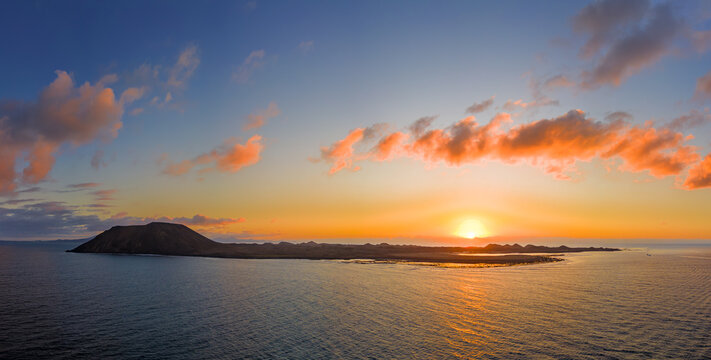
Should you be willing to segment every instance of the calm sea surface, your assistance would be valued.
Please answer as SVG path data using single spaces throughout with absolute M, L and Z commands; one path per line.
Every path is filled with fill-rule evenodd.
M 15 359 L 61 358 L 149 358 L 172 359 L 242 358 L 617 358 L 629 359 L 668 358 L 711 359 L 711 247 L 692 249 L 652 249 L 647 257 L 646 251 L 570 254 L 563 263 L 484 269 L 439 268 L 409 265 L 344 263 L 335 261 L 221 259 L 150 256 L 125 256 L 63 253 L 75 244 L 0 244 L 0 358 Z

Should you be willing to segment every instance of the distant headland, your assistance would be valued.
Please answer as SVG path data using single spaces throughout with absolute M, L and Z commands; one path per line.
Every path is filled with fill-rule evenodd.
M 439 264 L 446 263 L 497 266 L 561 261 L 551 254 L 591 251 L 619 251 L 614 248 L 575 248 L 564 246 L 552 247 L 529 245 L 504 245 L 490 244 L 484 247 L 436 247 L 409 245 L 371 244 L 360 245 L 328 244 L 311 242 L 296 244 L 286 242 L 258 244 L 228 244 L 213 241 L 182 224 L 154 222 L 146 225 L 124 226 L 114 226 L 68 252 L 79 253 L 138 254 L 254 259 L 300 259 L 361 260 L 427 263 Z

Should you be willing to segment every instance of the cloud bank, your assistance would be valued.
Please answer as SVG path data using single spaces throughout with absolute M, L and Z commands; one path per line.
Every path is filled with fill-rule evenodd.
M 618 171 L 637 172 L 646 172 L 654 177 L 678 176 L 701 159 L 696 148 L 686 142 L 692 138 L 681 133 L 668 126 L 655 127 L 650 122 L 640 125 L 629 123 L 629 114 L 609 116 L 603 122 L 590 118 L 581 110 L 572 110 L 558 117 L 507 127 L 512 122 L 510 113 L 499 113 L 486 124 L 479 124 L 474 116 L 470 116 L 446 128 L 426 130 L 429 123 L 420 119 L 405 131 L 398 131 L 383 135 L 375 141 L 375 146 L 368 145 L 363 136 L 364 128 L 354 129 L 344 138 L 321 150 L 321 160 L 330 164 L 329 175 L 346 169 L 357 170 L 359 160 L 384 161 L 400 158 L 410 158 L 420 160 L 432 166 L 441 163 L 451 166 L 481 163 L 485 161 L 497 161 L 508 164 L 526 163 L 537 167 L 559 179 L 570 179 L 571 175 L 579 172 L 576 166 L 578 162 L 599 159 L 617 163 Z M 702 187 L 708 174 L 706 165 L 697 165 L 692 170 L 683 187 L 689 189 Z
M 137 225 L 146 224 L 154 221 L 180 223 L 192 227 L 209 231 L 222 232 L 223 227 L 247 221 L 243 218 L 214 218 L 199 214 L 189 217 L 136 217 L 121 213 L 108 218 L 102 219 L 95 215 L 87 215 L 82 213 L 79 206 L 68 205 L 63 202 L 49 201 L 22 205 L 18 207 L 6 207 L 0 206 L 0 239 L 47 239 L 48 234 L 54 237 L 67 237 L 72 238 L 93 235 L 117 225 Z M 19 205 L 32 199 L 15 201 L 11 204 L 7 202 L 0 203 L 0 205 Z

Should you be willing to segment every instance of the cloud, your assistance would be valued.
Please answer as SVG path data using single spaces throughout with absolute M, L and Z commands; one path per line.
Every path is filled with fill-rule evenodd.
M 349 133 L 345 138 L 337 141 L 329 147 L 321 147 L 321 158 L 326 161 L 332 164 L 328 174 L 334 174 L 342 169 L 351 168 L 353 160 L 354 150 L 353 146 L 363 138 L 364 128 L 356 128 Z
M 99 168 L 107 166 L 107 163 L 103 160 L 104 156 L 104 151 L 100 149 L 99 149 L 97 150 L 96 150 L 90 162 L 92 168 L 96 170 L 100 169 Z
M 119 103 L 123 105 L 131 103 L 141 98 L 146 90 L 145 86 L 140 88 L 128 88 L 122 93 L 120 98 Z
M 594 1 L 582 9 L 572 20 L 572 25 L 575 32 L 588 34 L 589 38 L 580 51 L 580 56 L 584 58 L 589 58 L 598 53 L 605 44 L 613 38 L 615 34 L 620 32 L 626 25 L 633 24 L 642 19 L 649 7 L 649 1 L 645 0 L 627 0 L 623 1 L 611 0 L 603 0 L 599 1 Z
M 611 41 L 607 50 L 596 63 L 592 70 L 583 72 L 581 87 L 587 89 L 593 89 L 606 84 L 619 86 L 623 80 L 658 62 L 664 56 L 670 54 L 673 41 L 680 34 L 683 27 L 682 22 L 676 19 L 672 13 L 670 5 L 666 4 L 659 4 L 649 10 L 649 20 L 644 24 L 631 24 L 631 29 L 627 31 L 615 31 L 616 34 L 623 34 L 622 36 Z M 586 45 L 594 48 L 596 53 L 601 50 L 603 42 L 598 43 L 596 39 L 596 33 L 592 33 L 591 39 Z M 587 53 L 585 46 L 582 53 Z M 595 45 L 589 45 L 592 40 Z M 611 2 L 605 0 L 606 4 Z
M 164 216 L 158 217 L 129 217 L 124 213 L 114 215 L 111 219 L 119 220 L 120 223 L 125 224 L 143 224 L 153 222 L 164 222 L 177 223 L 189 226 L 201 228 L 204 227 L 223 227 L 229 225 L 245 222 L 246 218 L 212 218 L 201 214 L 197 214 L 192 217 L 168 217 Z
M 184 160 L 178 163 L 170 162 L 166 155 L 159 160 L 159 165 L 163 166 L 162 173 L 175 176 L 179 176 L 187 173 L 197 166 L 202 166 L 201 173 L 212 171 L 229 172 L 234 173 L 245 167 L 256 164 L 260 159 L 260 154 L 263 149 L 261 142 L 262 138 L 258 135 L 253 135 L 244 145 L 240 144 L 234 139 L 230 139 L 218 147 L 207 153 L 202 154 L 192 159 Z
M 613 112 L 606 115 L 605 118 L 608 121 L 628 121 L 633 119 L 632 115 L 626 112 L 622 111 L 615 111 L 617 112 Z
M 560 74 L 549 78 L 543 83 L 543 88 L 548 90 L 552 90 L 556 88 L 571 87 L 576 84 L 565 76 Z
M 411 133 L 415 136 L 420 136 L 432 123 L 438 116 L 427 116 L 421 118 L 417 120 L 408 128 Z
M 237 69 L 232 75 L 232 79 L 238 83 L 246 83 L 254 72 L 265 65 L 264 59 L 266 54 L 265 50 L 256 50 L 251 52 L 248 56 Z
M 125 212 L 104 219 L 92 214 L 83 214 L 79 206 L 68 205 L 63 202 L 43 202 L 21 205 L 21 204 L 34 199 L 16 201 L 0 203 L 0 205 L 20 205 L 19 207 L 0 207 L 0 239 L 54 239 L 64 237 L 74 238 L 94 235 L 117 225 L 139 225 L 157 221 L 179 223 L 201 229 L 221 229 L 226 226 L 244 222 L 245 218 L 214 218 L 198 214 L 191 217 L 168 217 L 164 216 L 144 217 L 128 216 Z M 96 207 L 97 204 L 91 204 L 87 207 Z
M 711 49 L 711 30 L 699 31 L 695 31 L 691 30 L 691 38 L 692 44 L 697 52 L 704 53 Z
M 310 40 L 312 41 L 302 41 L 298 46 L 299 50 L 304 53 L 308 52 L 312 50 L 314 46 L 314 41 Z
M 179 54 L 174 64 L 170 65 L 144 63 L 135 70 L 124 74 L 123 80 L 132 87 L 127 89 L 122 95 L 119 102 L 123 105 L 137 102 L 137 107 L 128 111 L 132 115 L 137 115 L 144 111 L 146 106 L 151 105 L 159 108 L 163 108 L 170 104 L 172 108 L 180 109 L 180 105 L 173 101 L 176 96 L 180 96 L 188 86 L 190 80 L 194 75 L 200 63 L 199 48 L 192 44 L 185 47 Z M 151 99 L 143 102 L 137 101 L 144 98 Z
M 95 200 L 101 202 L 106 201 L 110 201 L 114 200 L 113 194 L 114 196 L 117 192 L 117 190 L 113 189 L 108 189 L 106 190 L 101 190 L 93 191 L 91 194 L 95 196 Z
M 243 126 L 243 130 L 246 131 L 259 128 L 264 125 L 266 121 L 277 116 L 281 114 L 281 111 L 278 107 L 276 103 L 273 101 L 271 101 L 266 109 L 259 109 L 252 113 L 247 116 L 247 123 Z
M 521 109 L 531 109 L 544 106 L 555 106 L 559 105 L 559 101 L 552 99 L 546 98 L 538 100 L 534 100 L 530 102 L 525 102 L 521 99 L 515 101 L 511 99 L 507 100 L 502 107 L 503 110 L 511 112 Z
M 41 200 L 33 198 L 30 198 L 26 199 L 13 199 L 0 202 L 0 205 L 8 205 L 13 206 L 26 203 L 33 202 L 37 202 L 41 201 Z
M 401 132 L 395 132 L 382 138 L 374 148 L 372 152 L 375 158 L 379 161 L 383 161 L 388 160 L 392 158 L 397 155 L 397 151 L 402 148 L 402 145 L 409 135 Z
M 345 169 L 357 169 L 356 163 L 363 160 L 380 161 L 403 157 L 418 159 L 432 165 L 443 163 L 453 167 L 485 161 L 498 161 L 508 164 L 526 163 L 540 168 L 559 179 L 569 179 L 571 174 L 579 173 L 576 166 L 578 162 L 600 159 L 620 162 L 617 170 L 631 172 L 646 172 L 655 177 L 677 176 L 700 159 L 695 147 L 685 143 L 692 138 L 667 127 L 655 128 L 650 121 L 642 126 L 629 123 L 630 115 L 622 112 L 611 114 L 606 121 L 598 121 L 588 117 L 582 110 L 572 110 L 556 118 L 544 119 L 514 126 L 506 129 L 505 125 L 513 123 L 509 113 L 499 113 L 486 124 L 479 124 L 474 116 L 469 116 L 447 128 L 413 132 L 411 127 L 409 133 L 395 132 L 383 135 L 375 146 L 364 152 L 357 151 L 362 141 L 362 128 L 354 129 L 343 139 L 321 149 L 322 158 L 331 164 L 330 175 Z
M 711 100 L 711 71 L 710 71 L 698 79 L 697 82 L 694 97 L 699 100 Z
M 475 103 L 470 106 L 466 109 L 465 113 L 476 114 L 484 111 L 488 109 L 493 104 L 495 96 L 492 96 L 492 97 L 479 103 Z
M 167 86 L 181 89 L 186 87 L 188 79 L 190 79 L 200 63 L 200 59 L 198 55 L 198 48 L 194 45 L 189 45 L 181 52 L 176 63 L 169 70 L 167 82 Z
M 56 79 L 41 92 L 37 100 L 33 102 L 11 101 L 0 101 L 0 193 L 12 193 L 18 184 L 35 184 L 45 179 L 53 167 L 56 153 L 61 145 L 66 144 L 77 146 L 99 139 L 107 141 L 117 136 L 118 131 L 122 126 L 123 104 L 115 98 L 113 89 L 104 87 L 102 82 L 91 85 L 88 81 L 77 88 L 68 72 L 57 70 Z M 15 168 L 21 158 L 26 164 L 20 173 L 16 173 Z
M 689 175 L 684 182 L 683 187 L 688 190 L 691 190 L 711 187 L 711 154 L 708 154 L 704 159 L 689 170 Z
M 89 189 L 98 187 L 102 185 L 101 183 L 91 182 L 86 182 L 88 183 L 83 183 L 71 184 L 67 185 L 68 188 L 73 189 L 78 189 L 82 190 L 85 189 Z
M 711 115 L 707 109 L 703 112 L 694 109 L 687 114 L 682 115 L 672 120 L 666 127 L 674 131 L 680 131 L 685 130 L 711 122 Z

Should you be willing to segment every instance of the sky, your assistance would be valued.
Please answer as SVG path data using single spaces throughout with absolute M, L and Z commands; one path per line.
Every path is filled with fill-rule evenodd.
M 567 239 L 688 241 L 711 240 L 711 6 L 708 2 L 604 1 L 553 2 L 409 1 L 210 1 L 206 2 L 156 1 L 89 2 L 3 1 L 0 11 L 0 240 L 27 240 L 90 237 L 113 226 L 163 221 L 183 223 L 218 241 L 268 241 L 375 242 L 470 245 L 498 239 Z

